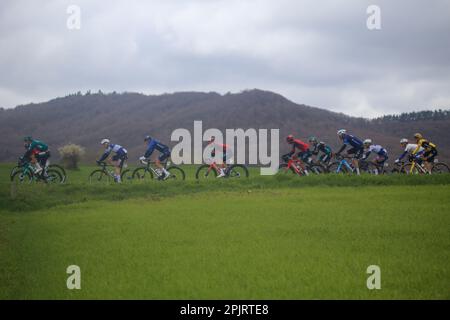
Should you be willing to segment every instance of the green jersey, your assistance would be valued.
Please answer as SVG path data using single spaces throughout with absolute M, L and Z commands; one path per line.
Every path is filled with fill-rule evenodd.
M 44 152 L 48 150 L 48 145 L 38 140 L 32 140 L 28 148 L 29 151 L 34 151 Z

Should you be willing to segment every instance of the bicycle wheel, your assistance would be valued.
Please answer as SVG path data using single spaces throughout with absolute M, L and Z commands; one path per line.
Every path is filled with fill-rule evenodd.
M 235 165 L 230 166 L 227 171 L 227 177 L 230 178 L 247 178 L 249 177 L 249 173 L 247 167 L 243 165 L 239 164 L 235 164 Z
M 314 165 L 309 166 L 308 171 L 311 173 L 316 175 L 320 174 L 324 174 L 328 171 L 322 165 L 316 164 Z
M 175 166 L 171 166 L 166 169 L 171 174 L 164 180 L 185 180 L 185 172 L 179 167 Z
M 13 182 L 24 183 L 31 183 L 33 179 L 32 180 L 32 175 L 28 172 L 24 172 L 24 170 L 22 169 L 17 169 L 11 177 L 11 181 Z
M 151 170 L 147 170 L 147 167 L 142 167 L 138 168 L 133 171 L 132 178 L 134 180 L 145 181 L 145 182 L 153 180 L 154 176 L 153 177 L 153 173 Z
M 197 180 L 200 179 L 212 178 L 216 178 L 217 176 L 217 171 L 213 168 L 210 167 L 210 165 L 205 164 L 203 165 L 202 165 L 197 169 L 196 174 L 195 176 Z
M 450 169 L 449 166 L 444 163 L 437 163 L 433 165 L 432 170 L 432 174 L 441 174 L 450 173 Z
M 62 182 L 60 183 L 65 183 L 67 178 L 66 172 L 64 168 L 62 166 L 55 164 L 51 164 L 47 167 L 50 169 L 52 169 L 58 171 L 62 179 Z
M 131 181 L 133 178 L 133 172 L 131 170 L 127 169 L 123 171 L 122 171 L 121 175 L 121 179 L 122 183 L 126 183 Z
M 336 162 L 329 165 L 328 170 L 328 172 L 331 174 L 344 174 L 348 173 L 348 170 L 346 166 L 342 164 L 338 172 L 338 170 L 340 163 L 341 162 Z
M 16 170 L 20 170 L 21 167 L 19 166 L 15 166 L 10 172 L 10 179 L 12 182 L 14 174 L 18 171 Z
M 59 184 L 64 182 L 63 178 L 61 174 L 58 170 L 50 169 L 48 169 L 47 172 L 47 177 L 45 178 L 45 182 L 48 183 Z
M 94 170 L 89 176 L 89 182 L 93 184 L 101 184 L 110 183 L 111 181 L 111 177 L 106 171 L 99 169 L 98 170 Z

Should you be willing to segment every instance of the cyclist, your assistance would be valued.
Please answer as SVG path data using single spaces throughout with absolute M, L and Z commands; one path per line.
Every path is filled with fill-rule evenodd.
M 227 162 L 231 157 L 231 151 L 229 145 L 225 144 L 221 144 L 215 143 L 215 138 L 216 137 L 212 136 L 208 143 L 208 146 L 213 146 L 214 148 L 211 153 L 211 157 L 214 158 L 216 154 L 216 148 L 220 150 L 221 148 L 222 152 L 222 161 L 219 174 L 217 178 L 225 177 L 226 175 L 226 170 Z
M 35 173 L 37 174 L 42 173 L 44 177 L 46 173 L 47 162 L 50 157 L 50 152 L 47 144 L 41 141 L 33 139 L 30 135 L 24 138 L 24 144 L 26 151 L 23 157 L 25 159 L 29 159 L 35 168 Z
M 395 161 L 395 163 L 399 163 L 407 154 L 412 155 L 415 150 L 417 149 L 418 145 L 416 144 L 409 143 L 408 139 L 404 138 L 400 140 L 400 144 L 402 148 L 404 151 Z M 421 147 L 419 147 L 419 152 L 423 151 L 424 149 Z
M 388 159 L 388 155 L 387 150 L 380 145 L 373 144 L 372 140 L 371 139 L 368 139 L 364 140 L 364 147 L 365 153 L 364 153 L 362 158 L 363 160 L 367 159 L 370 155 L 372 153 L 374 153 L 378 156 L 371 162 L 377 167 L 378 167 L 382 168 L 387 160 Z
M 319 142 L 317 138 L 313 136 L 309 138 L 309 140 L 310 144 L 315 148 L 312 150 L 312 154 L 317 156 L 322 152 L 323 154 L 319 156 L 319 161 L 325 164 L 331 159 L 332 155 L 332 149 L 322 141 Z
M 417 148 L 413 151 L 413 154 L 418 162 L 420 163 L 420 162 L 424 161 L 425 168 L 426 168 L 428 172 L 431 172 L 432 163 L 433 163 L 435 158 L 438 154 L 436 145 L 428 140 L 424 139 L 421 133 L 416 133 L 414 136 L 415 139 L 417 144 Z M 422 152 L 419 148 L 423 148 Z
M 292 145 L 292 150 L 288 153 L 282 156 L 282 158 L 285 162 L 290 157 L 295 154 L 297 148 L 299 150 L 298 155 L 297 153 L 298 158 L 302 160 L 305 163 L 311 163 L 312 159 L 311 160 L 312 154 L 309 148 L 309 145 L 303 141 L 299 139 L 295 139 L 293 135 L 288 135 L 286 139 L 287 143 L 291 145 Z M 302 168 L 305 172 L 307 174 L 309 173 L 303 164 L 301 164 Z
M 101 139 L 101 145 L 104 145 L 105 151 L 101 157 L 97 162 L 98 165 L 105 160 L 112 153 L 114 153 L 113 157 L 111 162 L 114 167 L 115 174 L 114 177 L 115 182 L 121 183 L 121 171 L 125 163 L 128 158 L 127 150 L 120 145 L 116 144 L 112 144 L 109 139 Z
M 146 146 L 146 151 L 144 155 L 139 159 L 145 163 L 146 163 L 150 157 L 153 153 L 155 149 L 161 153 L 155 162 L 155 166 L 163 173 L 158 179 L 166 179 L 171 175 L 161 163 L 166 160 L 171 156 L 171 152 L 168 146 L 155 139 L 148 135 L 144 139 Z
M 359 164 L 359 160 L 362 156 L 364 149 L 363 141 L 355 136 L 348 134 L 345 129 L 340 129 L 337 133 L 338 137 L 343 141 L 343 145 L 335 155 L 340 156 L 340 153 L 344 151 L 349 144 L 352 147 L 347 152 L 348 155 L 353 155 L 352 164 L 355 169 L 357 174 L 360 175 Z

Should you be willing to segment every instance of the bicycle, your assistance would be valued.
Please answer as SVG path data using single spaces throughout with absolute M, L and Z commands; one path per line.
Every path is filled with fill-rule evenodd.
M 110 167 L 114 167 L 104 162 L 101 162 L 97 164 L 101 167 L 101 169 L 97 169 L 91 172 L 88 179 L 90 183 L 110 183 L 111 181 L 115 181 L 115 174 L 114 170 L 109 170 L 106 168 Z M 125 172 L 125 170 L 122 174 L 121 172 L 121 178 L 122 178 Z
M 204 164 L 199 167 L 196 172 L 195 176 L 197 180 L 201 178 L 205 179 L 208 178 L 216 178 L 220 173 L 220 169 L 216 162 L 213 161 L 209 164 Z M 234 164 L 226 167 L 224 172 L 225 174 L 224 178 L 248 178 L 249 174 L 248 170 L 246 166 L 241 164 Z
M 351 162 L 349 162 L 350 158 L 341 156 L 339 155 L 335 155 L 335 159 L 338 160 L 329 165 L 328 169 L 329 173 L 338 174 L 353 173 L 356 171 L 355 170 L 351 164 Z
M 309 175 L 310 172 L 314 174 L 321 174 L 326 173 L 326 168 L 319 164 L 306 164 L 300 160 L 297 156 L 287 157 L 288 156 L 281 158 L 285 163 L 280 164 L 279 169 L 279 173 L 292 173 L 301 176 L 305 175 Z
M 442 162 L 440 162 L 436 159 L 431 168 L 431 172 L 424 166 L 423 161 L 418 162 L 415 158 L 412 158 L 410 163 L 406 164 L 405 167 L 407 174 L 441 174 L 450 173 L 450 169 L 448 165 Z
M 65 183 L 67 178 L 66 172 L 64 168 L 62 166 L 55 164 L 50 164 L 46 166 L 46 168 L 55 170 L 59 172 L 62 178 L 62 183 Z M 14 173 L 22 168 L 24 163 L 27 162 L 22 158 L 24 157 L 20 157 L 17 166 L 13 167 L 10 173 L 10 180 L 12 181 Z
M 360 172 L 369 174 L 378 175 L 385 174 L 387 169 L 388 165 L 386 162 L 382 163 L 378 163 L 366 160 L 367 159 L 361 159 L 360 161 L 359 159 L 359 164 Z
M 20 165 L 18 169 L 17 168 L 11 177 L 11 182 L 28 183 L 43 181 L 45 183 L 63 183 L 63 179 L 60 173 L 56 170 L 46 167 L 42 171 L 40 174 L 36 174 L 34 168 L 31 163 L 27 161 L 23 161 Z
M 158 168 L 153 167 L 154 162 L 149 162 L 141 160 L 140 162 L 144 165 L 135 169 L 133 172 L 126 170 L 122 175 L 122 180 L 135 180 L 148 181 L 152 180 L 156 177 L 157 180 L 185 180 L 185 174 L 184 170 L 179 167 L 175 165 L 171 165 L 169 160 L 164 163 L 164 167 L 170 174 L 169 176 L 165 176 L 162 170 Z
M 407 174 L 409 173 L 407 169 L 407 165 L 411 163 L 409 162 L 402 161 L 400 162 L 395 163 L 393 169 L 391 170 L 391 174 Z

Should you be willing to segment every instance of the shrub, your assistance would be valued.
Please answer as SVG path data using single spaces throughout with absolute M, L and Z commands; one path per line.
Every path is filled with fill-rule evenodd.
M 76 169 L 78 168 L 78 164 L 80 160 L 85 153 L 85 149 L 82 147 L 78 145 L 74 144 L 68 144 L 58 149 L 60 155 L 63 161 L 65 168 L 70 169 Z

